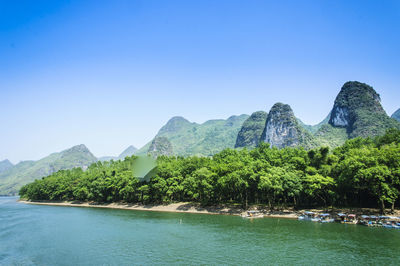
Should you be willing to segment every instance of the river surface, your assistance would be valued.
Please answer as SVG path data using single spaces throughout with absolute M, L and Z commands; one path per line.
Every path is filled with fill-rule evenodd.
M 203 264 L 260 265 L 328 265 L 362 264 L 375 265 L 400 265 L 400 229 L 371 228 L 355 225 L 325 224 L 303 221 L 269 218 L 249 220 L 234 216 L 194 214 L 88 208 L 33 205 L 19 203 L 15 197 L 0 197 L 0 265 L 139 265 L 170 264 L 195 265 Z

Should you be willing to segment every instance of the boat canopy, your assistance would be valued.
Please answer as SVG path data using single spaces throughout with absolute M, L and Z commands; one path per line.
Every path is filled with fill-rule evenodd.
M 356 217 L 356 215 L 354 214 L 349 214 L 348 217 Z
M 310 213 L 310 215 L 315 213 L 310 211 L 306 211 L 303 213 L 309 215 Z
M 342 213 L 338 213 L 337 215 L 341 217 L 346 216 L 346 214 Z
M 371 216 L 365 215 L 360 216 L 364 219 L 371 218 L 369 217 Z
M 370 218 L 374 219 L 379 218 L 377 216 L 373 215 L 371 215 Z
M 379 216 L 379 219 L 390 219 L 390 217 L 388 216 Z
M 319 215 L 325 217 L 331 215 L 328 213 L 324 213 Z

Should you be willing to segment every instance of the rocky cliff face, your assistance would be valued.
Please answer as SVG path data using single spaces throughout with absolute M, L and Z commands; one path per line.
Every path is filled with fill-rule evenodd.
M 286 104 L 276 103 L 271 109 L 267 117 L 266 123 L 261 139 L 266 142 L 274 146 L 279 148 L 299 146 L 303 146 L 306 148 L 310 148 L 314 145 L 312 136 L 301 127 L 298 122 L 290 106 Z
M 259 144 L 266 122 L 267 116 L 267 112 L 262 111 L 255 112 L 248 118 L 244 121 L 236 139 L 235 148 L 242 147 L 255 147 Z
M 361 137 L 374 136 L 384 134 L 385 130 L 398 126 L 393 120 L 389 118 L 380 103 L 380 96 L 372 87 L 364 83 L 352 81 L 344 84 L 335 100 L 329 121 L 329 124 L 335 127 L 339 127 L 346 128 L 349 138 L 361 136 Z
M 157 137 L 155 138 L 154 138 L 148 150 L 148 154 L 149 154 L 153 157 L 157 157 L 163 155 L 169 156 L 173 155 L 173 150 L 171 142 L 165 137 Z
M 400 109 L 397 110 L 397 111 L 392 114 L 391 118 L 392 118 L 400 122 Z
M 338 127 L 348 127 L 350 123 L 350 121 L 349 112 L 347 107 L 337 106 L 335 106 L 332 111 L 332 114 L 330 120 L 331 125 Z

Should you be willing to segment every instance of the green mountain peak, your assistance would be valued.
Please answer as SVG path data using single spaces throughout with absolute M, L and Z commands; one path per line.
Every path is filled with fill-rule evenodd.
M 350 138 L 361 136 L 363 137 L 383 135 L 387 129 L 395 127 L 399 128 L 400 124 L 389 118 L 383 108 L 380 102 L 380 96 L 370 85 L 356 81 L 349 81 L 344 84 L 335 100 L 331 114 L 329 124 L 335 127 L 345 127 Z

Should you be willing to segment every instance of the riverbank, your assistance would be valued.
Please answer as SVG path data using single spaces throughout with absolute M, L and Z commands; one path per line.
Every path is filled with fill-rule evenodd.
M 116 203 L 100 203 L 90 202 L 68 201 L 33 201 L 19 200 L 19 202 L 27 204 L 42 205 L 59 206 L 78 207 L 101 208 L 133 210 L 153 211 L 162 212 L 191 213 L 229 215 L 240 215 L 246 211 L 242 208 L 234 205 L 224 205 L 204 207 L 200 206 L 200 204 L 187 202 L 179 203 L 173 203 L 165 205 L 142 205 L 138 204 Z M 271 212 L 261 209 L 258 210 L 263 213 L 268 217 L 281 218 L 296 219 L 301 214 L 299 213 L 288 210 Z
M 20 203 L 39 205 L 59 206 L 76 207 L 101 208 L 133 210 L 153 211 L 162 212 L 189 213 L 231 215 L 235 215 L 239 216 L 246 212 L 246 210 L 237 205 L 231 205 L 227 204 L 223 205 L 204 207 L 197 203 L 184 202 L 180 203 L 174 203 L 163 205 L 147 205 L 123 203 L 99 203 L 91 202 L 69 201 L 35 201 L 19 200 Z M 312 211 L 318 213 L 325 213 L 325 212 L 333 214 L 340 213 L 353 213 L 359 215 L 365 214 L 368 215 L 379 215 L 379 210 L 370 208 L 333 208 L 325 209 L 321 208 L 315 209 L 308 209 L 294 210 L 293 208 L 289 208 L 273 211 L 271 211 L 265 207 L 259 206 L 250 206 L 249 209 L 255 209 L 264 214 L 265 217 L 278 218 L 296 219 L 305 211 Z M 400 211 L 396 210 L 394 214 L 396 216 L 400 216 Z

